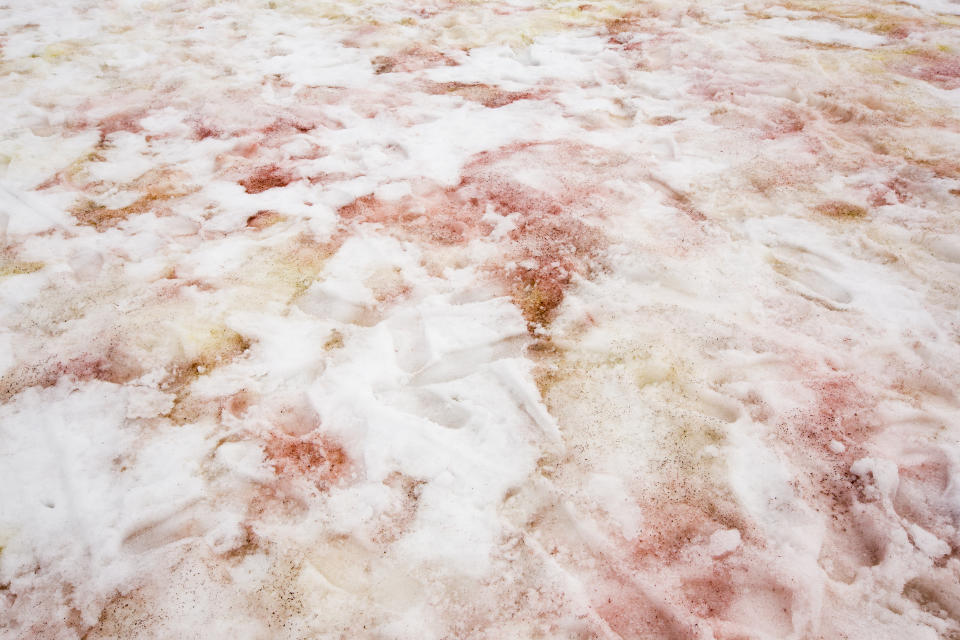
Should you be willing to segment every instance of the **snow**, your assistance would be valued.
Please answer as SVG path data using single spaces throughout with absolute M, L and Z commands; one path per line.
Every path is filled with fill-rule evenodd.
M 764 2 L 349 2 L 43 1 L 10 3 L 0 22 L 0 639 L 193 638 L 933 638 L 960 635 L 960 499 L 958 287 L 958 35 L 951 2 L 780 4 Z

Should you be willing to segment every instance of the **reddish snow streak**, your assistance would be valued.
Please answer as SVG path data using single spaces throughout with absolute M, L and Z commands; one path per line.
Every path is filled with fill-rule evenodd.
M 941 52 L 926 52 L 916 55 L 921 59 L 913 64 L 905 65 L 904 74 L 920 79 L 948 90 L 960 88 L 960 56 Z
M 606 167 L 577 166 L 584 154 L 598 155 L 603 153 L 571 145 L 543 145 L 522 144 L 480 154 L 465 167 L 461 181 L 456 187 L 441 189 L 423 189 L 420 193 L 395 202 L 384 202 L 369 194 L 341 207 L 339 214 L 344 221 L 382 224 L 401 234 L 441 245 L 460 244 L 489 235 L 495 227 L 483 217 L 489 210 L 500 216 L 515 216 L 514 226 L 503 246 L 503 258 L 487 267 L 500 278 L 512 294 L 532 326 L 548 324 L 561 302 L 574 274 L 589 275 L 605 244 L 602 232 L 585 222 L 584 217 L 603 215 L 600 207 Z M 577 176 L 557 185 L 556 190 L 540 189 L 521 182 L 515 176 L 516 167 L 563 167 Z
M 239 181 L 247 193 L 251 194 L 260 193 L 267 190 L 275 188 L 284 187 L 291 183 L 294 179 L 293 175 L 287 170 L 283 169 L 277 165 L 272 164 L 258 167 L 246 178 Z
M 202 120 L 198 119 L 191 122 L 190 124 L 193 131 L 193 140 L 200 141 L 210 138 L 219 138 L 225 133 L 220 129 Z
M 101 133 L 101 141 L 109 135 L 116 132 L 121 131 L 133 133 L 138 133 L 142 131 L 139 121 L 146 113 L 142 110 L 133 110 L 114 114 L 101 120 L 98 126 Z
M 364 196 L 339 209 L 340 218 L 350 221 L 383 224 L 405 235 L 412 235 L 418 239 L 443 245 L 460 244 L 480 235 L 489 234 L 491 227 L 480 220 L 483 212 L 476 202 L 462 200 L 456 189 L 436 190 L 424 192 L 417 197 L 410 197 L 394 202 L 381 201 L 372 195 Z
M 84 352 L 64 360 L 54 359 L 41 363 L 22 363 L 12 368 L 0 378 L 0 400 L 5 400 L 15 395 L 27 387 L 38 386 L 45 388 L 56 385 L 61 378 L 67 377 L 80 381 L 99 380 L 119 384 L 125 383 L 143 373 L 142 367 L 131 356 L 118 346 L 110 345 L 101 353 Z
M 319 488 L 327 489 L 341 479 L 349 470 L 349 460 L 343 448 L 333 441 L 317 434 L 310 434 L 300 437 L 291 436 L 281 432 L 271 432 L 265 440 L 265 456 L 279 478 L 288 480 L 298 478 L 305 478 Z

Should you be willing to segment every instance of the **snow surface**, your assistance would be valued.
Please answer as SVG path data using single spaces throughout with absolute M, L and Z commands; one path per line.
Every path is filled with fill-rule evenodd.
M 0 13 L 0 639 L 198 638 L 464 638 L 891 639 L 960 637 L 960 27 L 956 2 L 693 2 L 189 0 L 11 1 Z

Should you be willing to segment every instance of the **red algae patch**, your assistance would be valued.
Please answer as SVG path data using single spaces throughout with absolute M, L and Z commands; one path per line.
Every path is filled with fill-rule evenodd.
M 893 501 L 893 507 L 898 515 L 932 533 L 942 540 L 947 541 L 954 553 L 960 546 L 960 532 L 955 526 L 950 497 L 952 479 L 951 462 L 943 451 L 933 448 L 915 448 L 910 451 L 912 459 L 906 464 L 901 465 L 899 471 L 899 481 Z
M 270 189 L 284 187 L 291 183 L 294 179 L 293 175 L 288 171 L 282 169 L 276 165 L 266 165 L 257 168 L 247 177 L 238 181 L 248 194 L 253 194 L 260 193 Z
M 483 210 L 478 201 L 470 202 L 454 189 L 425 189 L 415 197 L 409 196 L 397 201 L 381 201 L 373 195 L 363 196 L 340 208 L 337 213 L 346 221 L 381 224 L 389 227 L 395 232 L 405 236 L 412 236 L 420 240 L 441 245 L 456 245 L 490 232 L 491 227 L 481 221 Z
M 565 289 L 570 285 L 574 274 L 588 275 L 592 262 L 597 259 L 604 240 L 602 232 L 579 221 L 562 215 L 548 217 L 534 217 L 521 221 L 510 237 L 516 244 L 518 266 L 504 274 L 510 283 L 514 298 L 529 323 L 544 326 L 552 320 L 556 310 L 563 301 Z
M 268 435 L 264 449 L 266 459 L 280 479 L 289 480 L 303 478 L 321 489 L 328 489 L 339 481 L 349 470 L 350 462 L 344 449 L 332 440 L 314 434 L 297 437 L 280 432 L 275 432 Z
M 910 61 L 902 66 L 903 71 L 906 75 L 926 81 L 943 89 L 950 90 L 960 88 L 960 56 L 939 51 L 925 51 L 910 55 Z
M 100 380 L 117 384 L 123 384 L 141 375 L 143 371 L 134 358 L 118 347 L 110 347 L 104 353 L 87 352 L 62 360 L 54 359 L 44 363 L 27 363 L 13 367 L 0 377 L 0 401 L 6 401 L 24 389 L 34 386 L 45 388 L 54 386 L 62 378 L 66 377 L 78 381 Z
M 197 119 L 190 122 L 190 125 L 193 132 L 193 139 L 196 141 L 201 141 L 210 138 L 220 138 L 224 133 L 222 130 L 202 120 Z
M 100 120 L 97 126 L 100 132 L 100 141 L 103 142 L 110 134 L 118 132 L 140 133 L 143 129 L 139 122 L 145 115 L 147 111 L 140 109 L 135 109 L 116 113 Z
M 692 626 L 683 622 L 667 607 L 659 603 L 652 601 L 647 590 L 640 588 L 627 578 L 622 577 L 605 587 L 612 594 L 603 602 L 596 604 L 596 612 L 619 638 L 654 638 L 666 640 L 692 640 L 697 637 L 695 630 Z
M 836 375 L 825 379 L 809 381 L 805 384 L 815 392 L 816 398 L 814 405 L 807 411 L 801 413 L 795 426 L 799 428 L 798 434 L 818 447 L 828 445 L 831 440 L 837 439 L 852 443 L 861 442 L 867 438 L 874 399 L 864 392 L 849 375 Z
M 8 38 L 5 64 L 17 89 L 0 155 L 12 209 L 0 229 L 25 250 L 0 262 L 10 320 L 0 333 L 1 475 L 12 505 L 0 519 L 0 593 L 11 634 L 27 637 L 252 636 L 743 640 L 758 638 L 950 637 L 958 636 L 956 483 L 954 274 L 959 163 L 949 151 L 960 127 L 949 90 L 960 88 L 955 19 L 922 2 L 894 7 L 721 4 L 707 7 L 614 3 L 550 6 L 457 2 L 412 9 L 402 3 L 218 3 L 210 11 L 159 11 L 153 20 L 88 1 L 31 14 L 31 33 Z M 74 16 L 86 37 L 57 42 Z M 103 553 L 90 553 L 90 541 L 114 539 Z
M 575 275 L 589 277 L 598 266 L 607 241 L 603 232 L 587 221 L 603 217 L 601 204 L 608 195 L 603 184 L 608 169 L 616 169 L 616 159 L 588 148 L 582 149 L 572 145 L 519 145 L 491 153 L 480 154 L 467 168 L 459 189 L 472 201 L 491 206 L 500 215 L 515 217 L 506 252 L 513 266 L 489 265 L 504 281 L 527 320 L 532 330 L 551 321 Z M 548 171 L 564 167 L 562 175 L 576 176 L 556 183 L 534 186 L 518 179 L 516 171 L 525 166 L 542 167 Z
M 770 118 L 765 124 L 764 128 L 765 132 L 763 137 L 767 139 L 775 139 L 801 132 L 806 125 L 806 117 L 796 109 L 788 108 L 782 108 L 775 111 Z
M 426 92 L 435 95 L 456 95 L 473 102 L 477 102 L 488 108 L 499 108 L 520 100 L 526 100 L 541 99 L 545 95 L 543 91 L 508 91 L 494 85 L 479 83 L 444 82 L 427 85 Z
M 374 530 L 371 535 L 371 539 L 378 544 L 387 545 L 397 541 L 407 532 L 414 521 L 418 512 L 418 508 L 424 482 L 413 477 L 395 472 L 384 480 L 383 484 L 391 489 L 398 498 L 393 509 L 387 511 L 378 521 Z
M 650 123 L 656 126 L 666 126 L 674 123 L 679 121 L 680 119 L 673 116 L 666 115 L 664 116 L 660 116 L 654 117 L 649 120 Z
M 483 266 L 500 279 L 523 312 L 531 327 L 546 325 L 551 321 L 575 275 L 590 276 L 597 266 L 606 244 L 605 236 L 599 227 L 588 223 L 586 219 L 603 215 L 602 203 L 607 194 L 603 185 L 607 168 L 616 168 L 616 160 L 596 150 L 561 144 L 522 144 L 479 154 L 465 168 L 459 185 L 448 188 L 421 188 L 415 194 L 396 201 L 383 201 L 372 195 L 363 196 L 340 208 L 338 213 L 343 221 L 382 224 L 396 234 L 440 245 L 456 245 L 487 236 L 494 230 L 489 213 L 513 219 L 511 231 L 494 242 L 501 243 L 505 260 Z M 516 170 L 531 166 L 551 171 L 556 169 L 575 176 L 543 187 L 526 184 L 517 177 Z M 585 164 L 584 157 L 595 162 Z

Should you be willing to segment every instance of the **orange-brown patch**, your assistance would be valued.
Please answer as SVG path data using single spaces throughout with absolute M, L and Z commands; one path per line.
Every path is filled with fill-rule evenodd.
M 672 116 L 666 115 L 664 116 L 658 116 L 650 119 L 650 123 L 656 126 L 666 126 L 679 121 L 679 118 Z
M 247 219 L 247 227 L 255 230 L 260 231 L 276 224 L 284 220 L 284 217 L 278 212 L 270 210 L 261 210 Z
M 844 219 L 858 219 L 867 216 L 867 211 L 864 207 L 847 202 L 841 201 L 831 201 L 822 204 L 815 207 L 815 211 L 823 215 L 835 218 Z
M 104 231 L 119 224 L 132 216 L 146 213 L 163 211 L 163 203 L 186 196 L 196 191 L 197 187 L 192 184 L 187 174 L 179 170 L 164 167 L 148 171 L 127 186 L 131 189 L 143 194 L 131 204 L 117 208 L 109 208 L 91 200 L 85 200 L 72 207 L 71 212 L 78 224 L 93 227 L 98 231 Z

